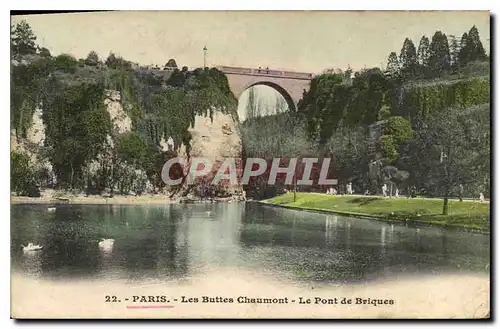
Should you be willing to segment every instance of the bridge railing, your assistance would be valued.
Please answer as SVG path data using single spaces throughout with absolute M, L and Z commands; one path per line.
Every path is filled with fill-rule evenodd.
M 312 79 L 315 75 L 311 73 L 297 72 L 278 70 L 273 70 L 265 68 L 246 68 L 236 67 L 218 66 L 217 68 L 221 71 L 225 73 L 244 74 L 260 75 L 282 77 L 287 78 L 308 79 Z

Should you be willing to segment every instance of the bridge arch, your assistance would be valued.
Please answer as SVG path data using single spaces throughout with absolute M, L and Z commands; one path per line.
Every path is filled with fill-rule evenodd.
M 242 94 L 247 90 L 253 87 L 258 86 L 266 86 L 272 88 L 282 96 L 286 102 L 290 111 L 296 111 L 297 107 L 297 105 L 294 100 L 293 98 L 287 90 L 278 84 L 274 82 L 266 81 L 257 81 L 248 84 L 239 95 L 235 95 L 238 99 L 239 100 Z
M 310 81 L 314 78 L 314 74 L 310 73 L 288 71 L 268 69 L 260 69 L 236 67 L 218 66 L 217 69 L 226 75 L 230 89 L 238 100 L 244 91 L 254 86 L 260 85 L 264 85 L 272 88 L 282 95 L 287 103 L 290 110 L 296 110 L 298 102 L 302 97 L 304 91 L 309 89 L 310 85 Z

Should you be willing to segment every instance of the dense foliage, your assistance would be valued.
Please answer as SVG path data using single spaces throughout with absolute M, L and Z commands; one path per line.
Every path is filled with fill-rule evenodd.
M 466 108 L 487 103 L 490 101 L 490 77 L 472 77 L 474 78 L 428 83 L 407 84 L 401 91 L 400 100 L 393 113 L 414 118 L 425 118 L 431 114 L 437 113 L 448 108 Z
M 479 192 L 489 195 L 490 123 L 490 64 L 479 39 L 477 29 L 473 27 L 460 43 L 439 31 L 430 39 L 423 35 L 417 48 L 409 38 L 404 39 L 402 51 L 390 53 L 386 72 L 377 68 L 365 69 L 359 72 L 331 70 L 316 76 L 298 104 L 297 122 L 291 121 L 283 122 L 283 115 L 249 119 L 244 125 L 244 136 L 255 136 L 244 138 L 246 154 L 253 156 L 259 152 L 282 156 L 294 156 L 303 150 L 318 157 L 331 157 L 334 162 L 333 173 L 339 180 L 338 190 L 345 191 L 345 184 L 351 182 L 356 192 L 381 193 L 381 187 L 385 182 L 400 190 L 400 194 L 408 194 L 412 185 L 422 195 L 451 197 L 458 194 L 458 185 L 463 184 L 465 195 L 478 198 Z M 325 187 L 317 186 L 318 190 L 324 192 Z
M 52 57 L 47 49 L 40 48 L 35 44 L 36 38 L 28 24 L 24 21 L 11 28 L 13 51 L 11 79 L 11 127 L 19 138 L 25 138 L 30 127 L 35 109 L 40 108 L 43 113 L 46 138 L 41 152 L 52 166 L 58 187 L 65 188 L 86 189 L 92 193 L 121 186 L 120 190 L 126 193 L 128 188 L 125 178 L 146 175 L 156 188 L 162 186 L 159 174 L 166 158 L 174 156 L 175 152 L 164 152 L 160 146 L 161 141 L 172 139 L 176 150 L 182 144 L 188 145 L 190 141 L 189 127 L 193 125 L 196 115 L 213 117 L 215 110 L 235 116 L 237 101 L 230 90 L 225 75 L 214 68 L 197 69 L 191 72 L 185 67 L 179 70 L 174 59 L 169 60 L 164 69 L 140 66 L 112 53 L 102 62 L 96 52 L 91 51 L 85 59 L 77 59 L 67 53 Z M 121 104 L 132 122 L 132 132 L 119 134 L 111 121 L 105 102 L 109 90 L 118 91 Z
M 40 192 L 38 188 L 38 183 L 36 180 L 35 171 L 30 159 L 28 155 L 24 153 L 20 152 L 11 151 L 10 155 L 11 177 L 11 191 L 16 193 L 16 195 L 23 196 L 28 196 L 33 197 L 40 196 Z
M 450 197 L 456 194 L 458 184 L 464 184 L 466 195 L 475 196 L 480 192 L 489 195 L 490 169 L 490 66 L 476 27 L 456 39 L 438 30 L 430 39 L 423 35 L 417 47 L 410 38 L 406 38 L 401 49 L 390 53 L 386 70 L 371 68 L 359 71 L 327 71 L 314 77 L 299 103 L 297 112 L 285 111 L 286 103 L 278 102 L 271 111 L 257 109 L 255 95 L 250 96 L 247 119 L 240 126 L 243 143 L 243 157 L 330 157 L 333 161 L 332 175 L 339 180 L 339 190 L 343 191 L 346 184 L 351 181 L 356 192 L 380 193 L 381 184 L 388 183 L 404 192 L 411 185 L 425 195 Z M 92 50 L 85 59 L 77 59 L 65 53 L 52 58 L 49 50 L 36 46 L 36 37 L 24 21 L 12 28 L 11 127 L 19 138 L 26 137 L 36 108 L 42 109 L 46 132 L 45 142 L 38 154 L 52 165 L 58 188 L 86 189 L 88 193 L 99 193 L 105 190 L 121 193 L 155 191 L 163 187 L 160 174 L 163 163 L 175 155 L 181 144 L 188 145 L 191 138 L 189 128 L 193 126 L 196 114 L 212 118 L 216 110 L 236 117 L 237 101 L 230 90 L 226 76 L 215 68 L 201 68 L 191 71 L 185 66 L 180 69 L 174 59 L 168 60 L 163 69 L 140 66 L 112 53 L 103 60 Z M 37 186 L 43 181 L 25 153 L 11 153 L 12 191 L 25 195 L 36 194 Z M 118 90 L 120 103 L 131 121 L 131 131 L 121 132 L 114 128 L 104 100 L 110 97 L 109 90 Z M 259 180 L 251 186 L 255 197 L 270 197 L 287 186 L 271 187 Z M 169 139 L 174 146 L 166 151 L 159 146 Z M 324 191 L 325 187 L 316 185 L 309 188 Z M 262 118 L 263 112 L 276 114 Z

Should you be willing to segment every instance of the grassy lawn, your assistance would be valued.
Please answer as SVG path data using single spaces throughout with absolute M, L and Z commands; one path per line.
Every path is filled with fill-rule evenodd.
M 449 201 L 449 215 L 442 215 L 443 200 L 437 199 L 409 198 L 391 198 L 356 196 L 339 196 L 325 195 L 313 193 L 297 193 L 297 197 L 296 202 L 293 202 L 293 193 L 282 195 L 266 200 L 271 204 L 304 209 L 317 210 L 329 210 L 341 213 L 359 214 L 371 216 L 377 216 L 397 220 L 410 220 L 416 222 L 442 226 L 464 228 L 485 231 L 490 231 L 490 207 L 488 203 L 481 203 L 474 201 Z

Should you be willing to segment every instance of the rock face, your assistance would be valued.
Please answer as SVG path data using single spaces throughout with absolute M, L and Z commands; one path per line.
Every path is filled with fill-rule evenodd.
M 242 152 L 242 144 L 240 134 L 237 125 L 230 115 L 226 115 L 214 110 L 213 123 L 209 117 L 197 116 L 194 127 L 189 129 L 192 135 L 191 145 L 181 145 L 177 150 L 180 157 L 188 158 L 188 148 L 190 157 L 202 157 L 210 159 L 214 165 L 214 168 L 223 163 L 226 158 L 240 159 Z M 11 150 L 20 150 L 30 155 L 34 164 L 38 167 L 46 167 L 51 173 L 52 169 L 48 161 L 37 158 L 37 150 L 42 147 L 46 137 L 45 128 L 42 117 L 42 110 L 37 108 L 33 115 L 32 125 L 28 130 L 26 139 L 17 139 L 15 130 L 11 131 Z M 110 115 L 116 133 L 122 134 L 132 130 L 132 121 L 125 111 L 121 102 L 121 96 L 119 92 L 114 90 L 106 90 L 106 98 L 104 102 Z M 102 154 L 98 159 L 89 164 L 87 169 L 91 175 L 96 171 L 106 154 Z M 174 150 L 173 140 L 169 138 L 160 142 L 163 151 Z M 243 190 L 240 185 L 228 186 L 227 193 L 232 194 L 241 194 Z M 114 145 L 110 135 L 106 142 L 108 151 Z M 148 181 L 146 190 L 150 193 L 151 187 Z M 143 175 L 140 172 L 141 180 Z
M 189 157 L 201 157 L 210 159 L 214 165 L 213 171 L 217 172 L 218 165 L 222 164 L 226 158 L 231 158 L 240 159 L 242 152 L 242 140 L 237 125 L 230 115 L 223 114 L 215 110 L 213 118 L 213 122 L 209 117 L 196 116 L 194 127 L 190 129 L 192 137 L 190 148 Z M 243 190 L 240 184 L 233 186 L 229 185 L 227 192 L 230 194 L 241 194 Z M 182 145 L 179 151 L 179 157 L 187 157 L 186 147 Z M 238 171 L 238 177 L 242 174 Z M 238 169 L 238 160 L 236 164 Z
M 190 129 L 192 136 L 190 156 L 203 157 L 207 157 L 216 160 L 223 160 L 227 157 L 240 157 L 242 144 L 241 139 L 237 130 L 236 125 L 230 115 L 226 115 L 219 112 L 215 112 L 213 118 L 213 123 L 209 117 L 196 116 L 194 128 Z
M 17 138 L 16 130 L 14 129 L 11 130 L 11 147 L 13 151 L 21 151 L 29 154 L 33 161 L 36 157 L 36 148 L 43 146 L 45 138 L 45 128 L 43 122 L 42 115 L 42 111 L 40 108 L 36 108 L 33 114 L 32 118 L 32 122 L 31 126 L 27 130 L 25 139 Z
M 121 100 L 121 96 L 119 91 L 111 90 L 106 90 L 106 99 L 103 101 L 106 106 L 115 130 L 120 134 L 130 131 L 132 127 L 132 122 L 130 118 L 125 112 L 122 105 Z
M 35 144 L 42 147 L 45 139 L 45 128 L 43 122 L 42 116 L 43 112 L 41 108 L 36 108 L 34 112 L 32 120 L 32 124 L 27 132 L 27 142 Z

